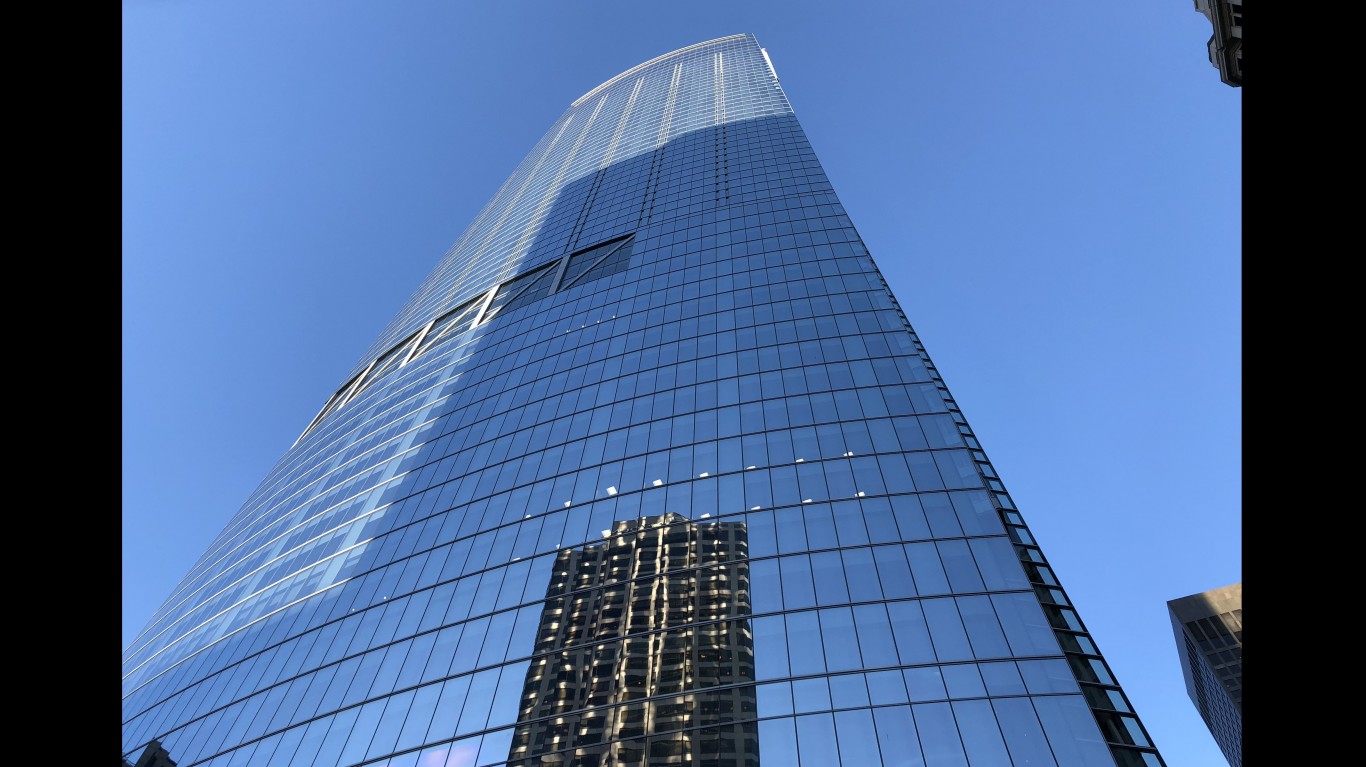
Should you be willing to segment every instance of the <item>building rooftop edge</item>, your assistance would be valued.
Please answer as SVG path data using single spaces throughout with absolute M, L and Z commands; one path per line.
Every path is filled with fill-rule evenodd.
M 697 43 L 657 56 L 619 74 L 602 83 L 580 97 L 571 104 L 571 108 L 576 108 L 591 97 L 622 79 L 647 67 L 675 56 L 707 46 L 753 36 L 748 33 L 740 33 Z
M 1236 583 L 1167 601 L 1168 613 L 1182 623 L 1204 617 L 1209 617 L 1241 606 L 1242 596 L 1242 581 Z

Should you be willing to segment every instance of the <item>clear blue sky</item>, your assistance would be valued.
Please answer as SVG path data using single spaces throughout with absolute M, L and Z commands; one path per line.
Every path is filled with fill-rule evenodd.
M 768 50 L 791 102 L 842 201 L 1171 767 L 1224 764 L 1184 690 L 1164 602 L 1241 579 L 1241 91 L 1223 85 L 1205 55 L 1210 26 L 1188 0 L 1117 4 L 973 2 L 531 2 L 123 2 L 123 646 L 130 641 L 431 268 L 568 103 L 618 72 L 679 46 L 751 31 Z

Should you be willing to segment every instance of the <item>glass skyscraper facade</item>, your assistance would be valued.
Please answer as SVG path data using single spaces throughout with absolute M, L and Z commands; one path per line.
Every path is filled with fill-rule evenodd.
M 734 35 L 667 53 L 616 76 L 574 101 L 514 171 L 187 575 L 124 654 L 123 757 L 131 763 L 153 742 L 181 767 L 313 766 L 648 765 L 807 767 L 886 765 L 1160 767 L 1161 761 L 973 433 L 852 226 L 786 99 L 769 57 L 752 35 Z

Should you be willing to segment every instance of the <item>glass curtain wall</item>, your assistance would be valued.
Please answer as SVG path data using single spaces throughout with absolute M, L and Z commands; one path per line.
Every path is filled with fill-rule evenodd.
M 750 34 L 691 45 L 634 67 L 578 98 L 546 133 L 373 344 L 124 654 L 123 752 L 130 764 L 154 747 L 189 766 L 769 765 L 1160 766 L 1162 762 L 838 200 L 784 94 L 768 55 Z

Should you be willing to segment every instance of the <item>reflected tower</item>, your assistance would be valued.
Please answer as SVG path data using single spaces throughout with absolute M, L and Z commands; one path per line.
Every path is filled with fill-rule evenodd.
M 511 756 L 513 765 L 696 764 L 706 767 L 758 767 L 753 637 L 747 617 L 750 613 L 746 531 L 744 522 L 689 521 L 673 513 L 615 523 L 602 542 L 562 552 L 557 556 L 525 689 Z M 550 752 L 556 757 L 524 758 Z
M 123 654 L 123 757 L 131 763 L 155 739 L 179 767 L 480 767 L 496 765 L 968 765 L 1160 767 L 1163 763 L 984 451 L 851 223 L 788 103 L 771 60 L 751 34 L 692 44 L 637 65 L 580 96 L 551 126 L 365 353 L 300 425 L 300 435 Z

